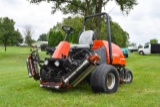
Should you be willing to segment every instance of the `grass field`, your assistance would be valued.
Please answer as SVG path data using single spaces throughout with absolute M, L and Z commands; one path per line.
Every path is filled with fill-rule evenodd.
M 118 91 L 112 94 L 94 94 L 88 84 L 80 85 L 76 87 L 69 90 L 63 90 L 57 91 L 48 89 L 40 88 L 39 85 L 39 81 L 34 81 L 33 78 L 28 78 L 27 69 L 25 63 L 27 57 L 30 49 L 29 48 L 13 47 L 7 47 L 7 52 L 4 52 L 4 48 L 0 46 L 0 107 L 57 107 L 160 107 L 160 62 L 160 54 L 157 54 L 145 56 L 141 56 L 136 53 L 130 53 L 127 59 L 127 68 L 131 69 L 133 73 L 134 78 L 132 84 L 128 84 L 120 85 Z M 45 53 L 40 52 L 43 54 Z

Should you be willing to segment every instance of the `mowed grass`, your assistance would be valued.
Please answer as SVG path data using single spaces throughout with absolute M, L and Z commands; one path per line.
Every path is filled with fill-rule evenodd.
M 8 47 L 6 52 L 4 52 L 4 47 L 0 47 L 0 107 L 58 107 L 160 107 L 160 54 L 149 55 L 143 56 L 139 55 L 136 53 L 130 53 L 127 59 L 127 65 L 126 67 L 132 70 L 134 78 L 132 84 L 124 84 L 120 85 L 117 92 L 112 94 L 97 94 L 93 93 L 89 85 L 88 84 L 80 85 L 76 87 L 69 90 L 60 90 L 58 91 L 49 89 L 39 88 L 39 81 L 34 81 L 33 78 L 28 78 L 27 70 L 26 65 L 26 59 L 30 50 L 29 48 L 19 47 Z M 43 52 L 40 53 L 44 56 L 46 54 Z

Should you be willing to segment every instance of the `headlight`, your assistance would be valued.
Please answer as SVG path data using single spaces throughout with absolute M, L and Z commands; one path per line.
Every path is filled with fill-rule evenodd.
M 56 67 L 59 67 L 60 63 L 58 60 L 56 61 L 54 62 L 56 63 L 54 63 Z
M 44 65 L 48 65 L 49 61 L 47 60 L 45 60 L 44 63 Z

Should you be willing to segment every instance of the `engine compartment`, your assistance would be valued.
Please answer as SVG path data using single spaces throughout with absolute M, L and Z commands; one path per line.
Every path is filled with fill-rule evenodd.
M 66 58 L 65 57 L 61 59 L 57 58 L 45 58 L 44 63 L 44 64 L 40 69 L 40 73 L 41 83 L 48 82 L 50 82 L 59 83 L 63 81 L 63 79 L 67 78 L 67 76 L 68 76 L 78 68 L 85 60 L 89 58 L 89 55 L 94 54 L 90 52 L 89 49 L 71 49 L 68 56 L 70 57 Z M 76 78 L 81 72 L 81 71 L 77 73 L 70 81 L 74 80 L 74 78 Z

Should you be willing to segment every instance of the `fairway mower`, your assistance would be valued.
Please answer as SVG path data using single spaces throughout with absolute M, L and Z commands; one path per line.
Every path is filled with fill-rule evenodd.
M 75 45 L 72 45 L 68 42 L 66 40 L 69 35 L 75 31 L 75 29 L 71 27 L 66 25 L 61 27 L 66 33 L 64 40 L 60 42 L 58 46 L 55 48 L 46 48 L 47 53 L 50 54 L 50 57 L 46 58 L 42 61 L 39 56 L 38 50 L 35 50 L 31 52 L 28 57 L 26 63 L 27 63 L 28 73 L 29 77 L 33 77 L 35 80 L 39 80 L 40 82 L 40 87 L 56 89 L 68 89 L 72 87 L 74 87 L 83 81 L 88 81 L 91 88 L 95 93 L 112 93 L 117 91 L 119 84 L 130 83 L 132 82 L 133 76 L 131 71 L 125 68 L 126 62 L 123 54 L 119 46 L 111 42 L 110 24 L 109 17 L 107 13 L 98 13 L 100 14 L 90 15 L 85 17 L 83 22 L 81 35 L 80 33 L 79 38 L 79 43 Z M 100 40 L 96 39 L 96 33 L 92 30 L 85 30 L 86 22 L 86 20 L 90 18 L 97 17 L 97 16 L 101 16 L 105 17 L 106 21 L 105 21 L 107 26 L 106 26 L 108 37 L 107 35 L 108 41 L 104 40 Z

